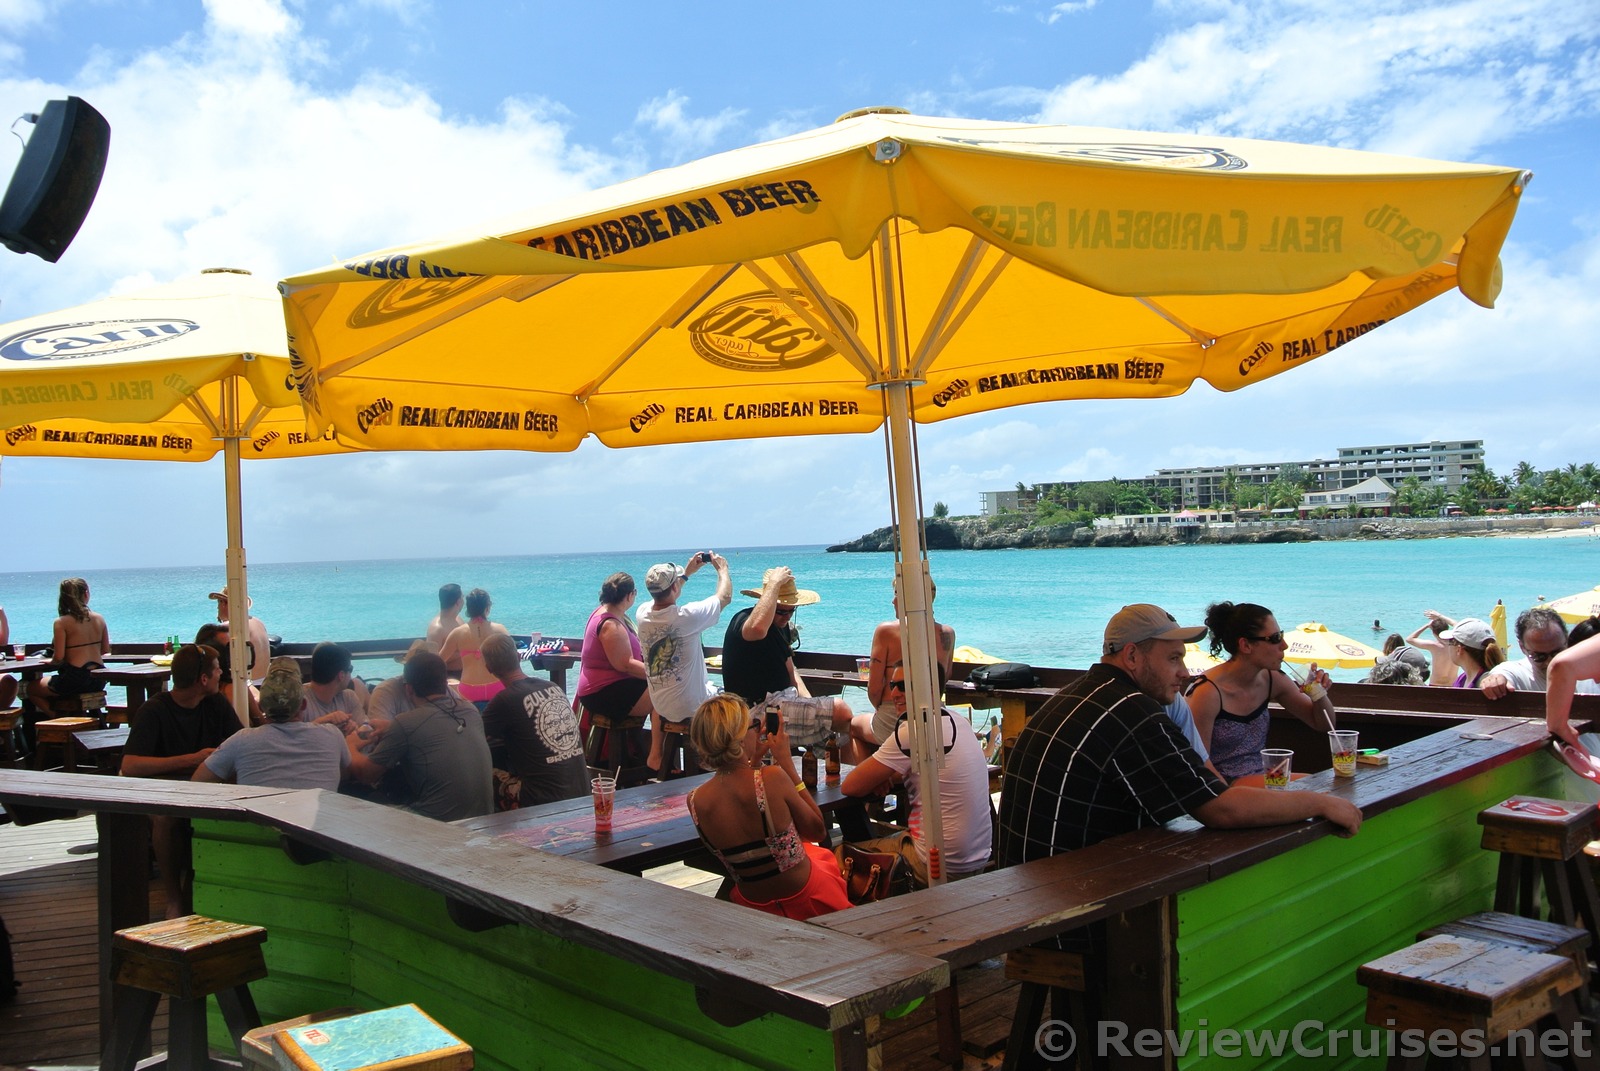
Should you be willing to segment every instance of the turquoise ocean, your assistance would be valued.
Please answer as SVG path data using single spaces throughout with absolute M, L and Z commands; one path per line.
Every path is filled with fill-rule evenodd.
M 1096 659 L 1103 622 L 1125 602 L 1155 601 L 1186 622 L 1201 622 L 1207 603 L 1220 599 L 1254 601 L 1270 607 L 1285 628 L 1311 619 L 1365 642 L 1419 627 L 1428 608 L 1456 617 L 1487 616 L 1499 598 L 1511 617 L 1543 596 L 1552 599 L 1600 585 L 1600 538 L 1584 535 L 1567 538 L 1458 538 L 1267 545 L 933 552 L 930 564 L 939 589 L 935 616 L 957 629 L 957 641 L 1005 658 L 1040 665 L 1084 667 Z M 639 583 L 652 562 L 688 560 L 690 547 L 626 553 L 583 553 L 496 557 L 253 564 L 248 577 L 256 612 L 272 633 L 293 641 L 416 637 L 437 609 L 437 587 L 449 581 L 490 591 L 494 604 L 491 617 L 516 633 L 579 636 L 605 576 L 627 570 Z M 891 616 L 891 559 L 887 554 L 829 554 L 820 546 L 718 548 L 730 561 L 736 588 L 758 588 L 764 569 L 785 563 L 822 601 L 797 613 L 805 650 L 865 653 L 874 624 Z M 113 641 L 157 641 L 174 632 L 190 639 L 214 608 L 206 593 L 223 585 L 223 570 L 218 566 L 88 571 L 92 606 L 106 617 Z M 0 602 L 9 616 L 14 641 L 48 642 L 61 573 L 0 573 Z M 708 567 L 688 582 L 685 599 L 711 594 L 715 576 Z M 393 672 L 393 662 L 359 667 L 373 678 Z M 1338 679 L 1359 680 L 1362 671 L 1341 671 Z M 751 601 L 736 593 L 734 609 Z M 719 629 L 706 642 L 721 644 Z

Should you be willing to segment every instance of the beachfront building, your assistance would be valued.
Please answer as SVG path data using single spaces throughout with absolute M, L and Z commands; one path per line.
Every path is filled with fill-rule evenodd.
M 1302 500 L 1298 513 L 1303 518 L 1318 510 L 1349 510 L 1353 515 L 1362 512 L 1380 513 L 1385 516 L 1391 515 L 1395 501 L 1395 489 L 1381 477 L 1372 477 L 1351 487 L 1339 490 L 1308 492 Z
M 1143 531 L 1198 529 L 1203 526 L 1235 523 L 1234 511 L 1222 511 L 1208 510 L 1202 511 L 1184 510 L 1175 513 L 1171 512 L 1147 514 L 1123 514 L 1098 518 L 1092 523 L 1095 530 L 1133 529 Z
M 1313 493 L 1349 490 L 1375 477 L 1395 488 L 1413 476 L 1425 487 L 1440 487 L 1453 496 L 1473 474 L 1484 470 L 1484 440 L 1436 440 L 1424 442 L 1339 447 L 1335 458 L 1212 465 L 1157 470 L 1153 475 L 1121 482 L 1140 486 L 1154 498 L 1162 492 L 1174 507 L 1202 510 L 1231 503 L 1233 489 L 1247 485 L 1266 486 L 1286 475 L 1308 479 Z M 1031 499 L 1031 495 L 1009 492 L 983 492 L 984 515 L 998 512 L 1004 495 Z M 1053 491 L 1068 492 L 1094 480 L 1039 484 L 1033 491 L 1048 494 Z M 1025 508 L 1011 503 L 1005 508 Z
M 980 493 L 980 516 L 998 516 L 1002 511 L 1016 511 L 1031 510 L 1036 502 L 1036 493 L 1032 491 L 1022 491 L 1014 489 L 1003 491 L 988 491 Z

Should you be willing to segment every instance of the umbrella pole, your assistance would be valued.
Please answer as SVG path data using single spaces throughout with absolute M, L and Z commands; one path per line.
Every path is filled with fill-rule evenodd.
M 229 607 L 230 663 L 233 668 L 233 705 L 241 726 L 250 726 L 249 708 L 250 681 L 248 634 L 249 603 L 245 573 L 245 554 L 243 546 L 240 465 L 241 424 L 236 376 L 228 376 L 223 383 L 222 403 L 226 512 L 227 520 L 226 585 Z M 266 651 L 259 654 L 265 659 Z
M 915 382 L 906 377 L 896 254 L 891 225 L 886 223 L 879 235 L 879 279 L 888 375 L 884 388 L 888 412 L 887 428 L 890 447 L 889 482 L 898 530 L 896 564 L 902 632 L 902 654 L 907 685 L 907 709 L 913 753 L 912 758 L 920 782 L 922 833 L 926 844 L 942 858 L 944 849 L 938 773 L 943 760 L 941 711 L 937 685 L 937 659 L 931 618 L 927 564 L 922 545 L 918 504 L 918 474 L 912 445 L 911 392 Z M 930 864 L 930 884 L 943 884 L 943 866 L 936 877 Z

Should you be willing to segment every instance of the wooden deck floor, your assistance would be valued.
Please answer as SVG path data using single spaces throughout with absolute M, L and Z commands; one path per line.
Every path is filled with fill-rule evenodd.
M 24 827 L 8 824 L 0 826 L 0 913 L 9 932 L 20 987 L 15 1003 L 0 1009 L 0 1069 L 47 1067 L 92 1067 L 98 1063 L 98 971 L 96 943 L 96 828 L 92 816 L 66 821 L 52 821 Z M 158 1016 L 154 1040 L 158 1047 L 165 1044 L 165 1014 Z M 158 918 L 162 902 L 159 884 L 151 885 L 153 915 Z
M 93 817 L 26 826 L 0 825 L 0 912 L 10 933 L 18 977 L 22 984 L 15 1003 L 0 1009 L 0 1071 L 90 1069 L 98 1063 L 96 927 L 96 831 Z M 997 969 L 963 971 L 959 979 L 964 1032 L 968 1040 L 1006 1035 L 1016 992 Z M 934 1071 L 948 1067 L 938 1060 L 932 1001 L 926 1001 L 914 1013 L 882 1026 L 884 1066 L 902 1071 Z M 648 878 L 713 896 L 720 879 L 701 871 L 679 865 L 650 871 Z M 999 1066 L 999 1053 L 987 1059 L 966 1055 L 965 1071 Z M 151 883 L 152 917 L 159 917 L 162 901 L 159 883 Z M 165 1009 L 157 1014 L 155 1046 L 165 1045 Z

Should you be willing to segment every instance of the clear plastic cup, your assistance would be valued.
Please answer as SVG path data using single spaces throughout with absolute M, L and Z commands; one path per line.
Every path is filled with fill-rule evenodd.
M 1334 771 L 1337 777 L 1355 777 L 1357 762 L 1358 732 L 1354 730 L 1335 730 L 1328 733 Z
M 613 777 L 597 777 L 592 780 L 592 796 L 595 819 L 595 829 L 597 833 L 609 833 L 612 829 L 612 822 L 616 782 Z
M 857 675 L 860 680 L 867 680 L 870 676 L 871 659 L 867 657 L 856 658 Z
M 1264 749 L 1260 752 L 1263 762 L 1264 787 L 1270 790 L 1287 790 L 1292 777 L 1292 760 L 1294 751 L 1286 749 Z
M 14 644 L 12 650 L 13 657 L 18 660 L 23 660 L 26 656 L 26 649 L 24 644 Z

